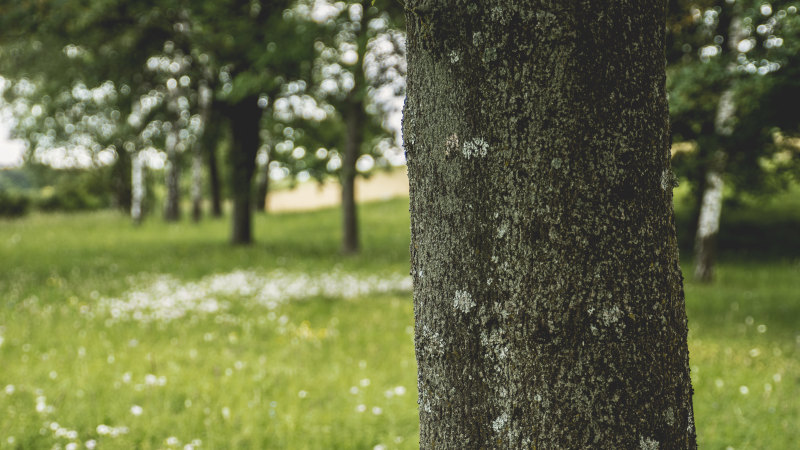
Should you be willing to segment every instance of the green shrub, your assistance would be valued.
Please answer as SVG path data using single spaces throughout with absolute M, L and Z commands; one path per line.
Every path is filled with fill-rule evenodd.
M 22 194 L 12 192 L 3 190 L 0 190 L 0 217 L 19 217 L 24 215 L 28 212 L 30 204 L 30 198 Z

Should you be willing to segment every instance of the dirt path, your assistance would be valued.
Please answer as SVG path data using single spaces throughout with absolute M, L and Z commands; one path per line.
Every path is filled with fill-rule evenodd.
M 294 189 L 273 192 L 268 195 L 268 210 L 277 212 L 284 211 L 304 211 L 340 205 L 341 191 L 339 183 L 334 180 L 330 180 L 321 185 L 315 182 L 309 182 L 298 186 Z M 359 203 L 382 200 L 403 196 L 408 196 L 408 182 L 406 168 L 402 167 L 389 172 L 379 172 L 366 179 L 359 177 L 356 181 L 356 198 Z

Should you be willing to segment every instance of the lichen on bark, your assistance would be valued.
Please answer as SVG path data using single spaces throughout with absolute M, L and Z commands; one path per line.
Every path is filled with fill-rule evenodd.
M 414 286 L 421 439 L 422 448 L 693 448 L 695 443 L 688 361 L 687 326 L 672 207 L 672 185 L 663 181 L 669 170 L 669 137 L 664 68 L 664 2 L 624 0 L 609 2 L 410 0 L 406 3 L 408 31 L 408 92 L 404 120 L 404 136 L 410 177 L 412 233 L 411 251 Z

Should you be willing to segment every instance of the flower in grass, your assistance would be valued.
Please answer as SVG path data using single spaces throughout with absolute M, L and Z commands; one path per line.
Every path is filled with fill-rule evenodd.
M 38 395 L 36 399 L 36 411 L 40 413 L 51 412 L 53 408 L 50 406 L 46 404 L 46 397 L 42 395 Z
M 176 446 L 180 443 L 177 437 L 173 436 L 169 436 L 165 441 L 165 443 L 169 446 Z
M 153 374 L 145 374 L 145 384 L 149 386 L 164 386 L 166 383 L 166 377 L 162 376 L 157 376 Z
M 100 435 L 107 435 L 112 437 L 116 437 L 123 434 L 127 434 L 129 430 L 128 428 L 123 426 L 117 427 L 113 427 L 103 424 L 101 424 L 96 427 L 96 432 Z
M 133 405 L 130 409 L 131 414 L 132 414 L 135 416 L 139 416 L 143 413 L 143 409 L 141 406 L 137 405 Z
M 363 276 L 335 271 L 321 274 L 289 273 L 280 270 L 265 274 L 248 271 L 238 271 L 208 276 L 198 281 L 185 283 L 168 275 L 155 276 L 142 276 L 132 282 L 147 283 L 143 289 L 130 291 L 117 298 L 101 298 L 98 306 L 110 314 L 110 323 L 133 320 L 142 322 L 169 321 L 199 314 L 216 314 L 230 310 L 230 303 L 224 300 L 232 296 L 273 310 L 287 301 L 317 296 L 350 298 L 377 292 L 410 291 L 412 284 L 409 275 L 395 274 Z
M 381 415 L 383 411 L 381 407 L 376 406 L 372 408 L 372 413 L 375 415 Z
M 5 387 L 5 393 L 8 395 L 10 395 L 14 393 L 15 391 L 15 386 L 11 384 L 10 384 Z
M 65 446 L 65 450 L 77 450 L 78 448 L 78 444 L 74 442 L 70 442 Z
M 93 450 L 96 448 L 97 444 L 96 440 L 90 440 L 86 442 L 85 441 L 85 445 L 88 450 Z
M 355 409 L 356 409 L 357 412 L 361 413 L 365 412 L 367 408 L 366 405 L 362 404 L 358 404 L 360 405 L 357 405 Z

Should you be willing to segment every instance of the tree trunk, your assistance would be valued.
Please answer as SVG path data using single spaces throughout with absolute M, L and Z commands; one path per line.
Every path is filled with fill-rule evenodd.
M 664 58 L 665 1 L 626 0 L 593 4 L 565 2 L 549 8 L 532 1 L 511 2 L 452 0 L 447 3 L 409 0 L 407 6 L 409 76 L 404 125 L 410 185 L 412 275 L 414 279 L 415 329 L 422 448 L 695 448 L 685 308 L 673 214 Z
M 363 66 L 364 56 L 366 52 L 367 42 L 366 30 L 369 22 L 368 11 L 371 5 L 371 1 L 363 1 L 360 25 L 356 32 L 356 49 L 358 57 L 353 70 L 354 84 L 345 101 L 344 111 L 345 129 L 345 140 L 343 160 L 340 174 L 342 214 L 342 229 L 343 233 L 342 248 L 342 254 L 356 254 L 360 249 L 355 186 L 355 179 L 357 175 L 356 163 L 361 153 L 361 147 L 363 143 L 366 118 L 364 98 L 367 89 Z
M 264 164 L 259 167 L 260 171 L 257 181 L 256 197 L 254 204 L 257 211 L 262 212 L 266 212 L 268 206 L 267 197 L 269 190 L 269 164 L 272 159 L 272 145 L 266 151 L 266 160 Z
M 125 210 L 129 209 L 131 206 L 132 187 L 130 183 L 131 179 L 131 155 L 126 151 L 121 143 L 117 143 L 116 147 L 117 157 L 112 169 L 112 175 L 113 177 L 112 184 L 114 191 L 113 206 L 120 209 Z
M 209 185 L 211 201 L 211 215 L 216 218 L 222 217 L 222 203 L 220 179 L 217 157 L 217 146 L 219 138 L 219 126 L 214 119 L 214 110 L 212 110 L 212 121 L 206 125 L 203 139 L 207 154 L 207 158 L 209 179 Z
M 145 195 L 144 166 L 144 162 L 140 154 L 137 152 L 132 155 L 132 165 L 131 178 L 132 190 L 131 213 L 131 218 L 134 224 L 138 226 L 141 222 L 143 217 L 143 204 Z
M 256 164 L 255 159 L 258 151 L 260 139 L 260 122 L 262 111 L 258 104 L 258 97 L 252 96 L 243 99 L 229 108 L 229 119 L 231 124 L 232 138 L 232 144 L 230 153 L 231 171 L 230 177 L 232 201 L 233 205 L 231 243 L 236 244 L 248 244 L 252 242 L 251 220 L 252 220 L 251 186 Z
M 176 122 L 167 134 L 165 148 L 166 146 L 167 159 L 165 169 L 166 198 L 164 212 L 164 217 L 167 222 L 172 222 L 180 220 L 180 190 L 179 186 L 180 172 L 180 167 L 178 146 L 179 138 L 179 130 Z
M 355 179 L 357 172 L 356 163 L 360 154 L 360 148 L 363 141 L 363 130 L 365 119 L 362 101 L 353 100 L 346 105 L 346 138 L 342 166 L 340 175 L 343 230 L 342 252 L 346 254 L 353 254 L 359 251 L 359 243 L 357 209 L 355 197 Z
M 212 96 L 211 90 L 206 81 L 201 81 L 198 92 L 199 99 L 198 103 L 200 114 L 201 127 L 199 131 L 193 146 L 192 163 L 192 218 L 194 222 L 199 222 L 202 217 L 202 177 L 204 153 L 205 153 L 203 146 L 204 142 L 203 135 L 209 121 Z
M 716 240 L 721 218 L 724 183 L 723 178 L 726 155 L 722 149 L 717 149 L 713 155 L 706 171 L 702 200 L 695 238 L 695 279 L 704 283 L 710 283 L 713 279 L 714 267 L 716 255 Z M 733 122 L 735 107 L 734 90 L 730 87 L 721 95 L 717 108 L 715 120 L 715 132 L 720 141 L 724 143 L 733 133 Z M 738 52 L 738 44 L 746 37 L 741 25 L 741 20 L 735 16 L 731 21 L 728 32 L 728 45 L 731 52 Z M 736 64 L 732 63 L 728 69 L 731 73 L 736 73 Z

